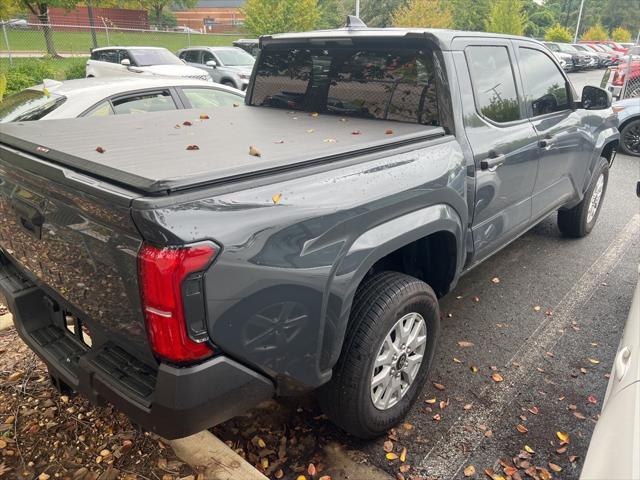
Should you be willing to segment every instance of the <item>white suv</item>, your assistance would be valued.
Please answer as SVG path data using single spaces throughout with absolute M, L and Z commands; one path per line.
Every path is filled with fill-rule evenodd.
M 167 49 L 158 47 L 105 47 L 92 50 L 91 56 L 86 65 L 86 77 L 119 77 L 149 75 L 168 77 L 176 77 L 211 81 L 210 75 L 204 70 L 187 65 L 175 55 Z

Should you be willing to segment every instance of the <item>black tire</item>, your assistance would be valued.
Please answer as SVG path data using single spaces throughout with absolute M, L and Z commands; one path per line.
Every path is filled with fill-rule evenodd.
M 223 85 L 234 88 L 237 88 L 234 82 L 233 82 L 229 80 L 225 80 L 221 82 Z
M 640 119 L 635 119 L 625 125 L 620 132 L 620 147 L 624 154 L 635 156 L 640 156 Z
M 606 158 L 600 157 L 596 173 L 591 184 L 587 190 L 582 201 L 572 209 L 558 210 L 558 226 L 560 230 L 564 235 L 577 238 L 586 236 L 590 233 L 597 221 L 605 195 L 608 181 L 609 165 Z M 591 202 L 598 180 L 602 175 L 603 181 L 603 186 L 598 205 L 592 218 L 588 220 L 589 208 Z
M 417 398 L 427 377 L 434 353 L 439 331 L 439 308 L 436 296 L 430 286 L 414 277 L 394 272 L 384 272 L 370 276 L 360 285 L 355 297 L 341 355 L 333 371 L 333 378 L 318 390 L 319 403 L 326 415 L 336 424 L 353 435 L 364 439 L 373 438 L 383 434 L 403 419 Z M 376 357 L 384 340 L 397 321 L 405 315 L 413 312 L 419 313 L 425 321 L 427 338 L 422 362 L 412 383 L 397 403 L 388 409 L 382 410 L 376 408 L 371 397 L 371 378 Z

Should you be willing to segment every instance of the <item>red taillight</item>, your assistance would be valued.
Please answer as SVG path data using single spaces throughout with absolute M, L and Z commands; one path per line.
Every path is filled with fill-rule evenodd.
M 157 355 L 173 362 L 188 362 L 202 359 L 212 355 L 213 351 L 209 345 L 192 340 L 188 335 L 183 306 L 182 287 L 183 281 L 192 274 L 206 269 L 218 252 L 215 245 L 208 243 L 186 247 L 176 248 L 158 248 L 144 244 L 139 253 L 139 274 L 142 302 L 148 335 L 152 348 Z

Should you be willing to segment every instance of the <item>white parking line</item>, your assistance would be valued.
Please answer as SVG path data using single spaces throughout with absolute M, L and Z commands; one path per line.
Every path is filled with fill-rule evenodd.
M 511 404 L 519 388 L 526 383 L 527 379 L 543 361 L 546 352 L 551 351 L 566 330 L 576 318 L 578 311 L 591 297 L 601 284 L 607 273 L 614 269 L 633 240 L 637 238 L 640 232 L 640 214 L 635 214 L 605 251 L 591 266 L 555 307 L 553 317 L 546 317 L 528 339 L 520 347 L 507 364 L 510 369 L 504 376 L 503 383 L 487 385 L 478 392 L 478 401 L 474 405 L 474 409 L 457 420 L 444 436 L 428 453 L 419 465 L 420 473 L 443 480 L 452 478 L 464 467 L 473 453 L 485 438 L 483 432 L 478 429 L 477 424 L 491 425 L 500 419 L 502 411 Z M 464 444 L 471 448 L 461 449 Z

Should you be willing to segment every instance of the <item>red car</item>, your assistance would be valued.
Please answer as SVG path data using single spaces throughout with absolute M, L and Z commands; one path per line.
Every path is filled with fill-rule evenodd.
M 608 69 L 605 73 L 601 84 L 602 88 L 605 88 L 611 92 L 614 98 L 620 97 L 622 89 L 628 70 L 628 63 L 625 62 L 618 65 L 617 67 Z M 633 60 L 631 66 L 628 90 L 626 97 L 634 97 L 640 95 L 640 60 Z
M 582 40 L 578 43 L 599 44 L 608 45 L 614 50 L 623 54 L 627 54 L 628 51 L 629 50 L 618 43 L 610 40 L 604 40 L 600 41 L 592 40 Z

